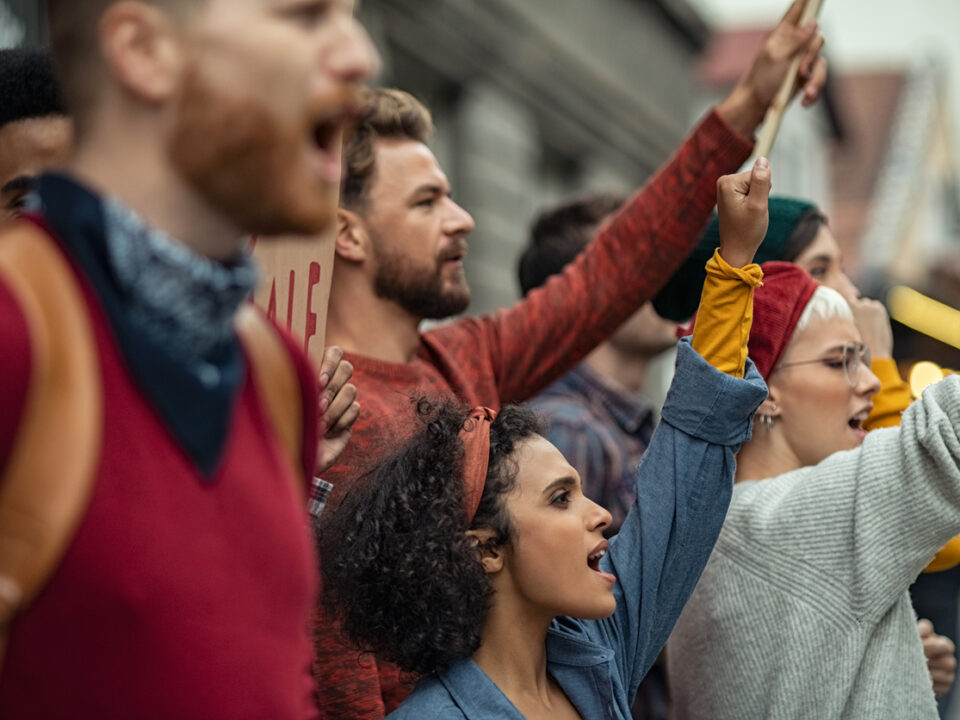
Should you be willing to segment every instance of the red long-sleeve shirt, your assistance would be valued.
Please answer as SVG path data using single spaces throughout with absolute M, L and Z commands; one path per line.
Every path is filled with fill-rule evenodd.
M 354 367 L 353 381 L 363 397 L 363 412 L 354 429 L 349 450 L 327 478 L 334 483 L 330 513 L 355 478 L 416 429 L 413 396 L 456 397 L 469 404 L 495 408 L 529 399 L 573 367 L 664 285 L 698 241 L 715 203 L 717 178 L 738 169 L 749 155 L 753 145 L 730 129 L 714 110 L 700 124 L 669 162 L 633 197 L 572 265 L 513 307 L 487 317 L 466 319 L 423 334 L 414 361 L 405 364 L 384 362 L 347 352 Z M 409 691 L 394 667 L 358 652 L 320 612 L 314 629 L 317 642 L 315 670 L 322 714 L 330 720 L 378 719 L 397 706 Z

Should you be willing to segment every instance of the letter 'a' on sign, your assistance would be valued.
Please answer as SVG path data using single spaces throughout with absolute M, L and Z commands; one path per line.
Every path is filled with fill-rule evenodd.
M 253 299 L 269 317 L 303 343 L 304 350 L 319 362 L 323 352 L 326 314 L 333 270 L 334 234 L 332 229 L 317 238 L 272 238 L 267 241 L 253 240 L 253 252 L 260 265 L 261 278 Z

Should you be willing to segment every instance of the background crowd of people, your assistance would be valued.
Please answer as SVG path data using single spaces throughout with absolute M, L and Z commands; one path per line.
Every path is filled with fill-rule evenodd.
M 346 0 L 48 0 L 48 47 L 0 50 L 0 698 L 3 718 L 726 718 L 934 718 L 946 711 L 955 673 L 960 532 L 960 380 L 948 376 L 916 399 L 893 357 L 894 335 L 886 308 L 853 285 L 828 216 L 807 199 L 770 195 L 779 169 L 754 153 L 755 135 L 783 86 L 802 106 L 813 107 L 828 86 L 823 35 L 798 0 L 766 34 L 730 93 L 710 108 L 665 164 L 634 193 L 584 192 L 538 212 L 516 269 L 524 298 L 497 313 L 462 317 L 472 300 L 465 270 L 475 224 L 431 146 L 437 129 L 429 107 L 403 88 L 371 88 L 381 63 L 377 50 Z M 261 271 L 250 247 L 330 233 L 334 254 L 323 357 L 308 358 L 297 339 L 250 302 Z M 645 395 L 651 363 L 673 350 L 677 359 L 662 405 Z

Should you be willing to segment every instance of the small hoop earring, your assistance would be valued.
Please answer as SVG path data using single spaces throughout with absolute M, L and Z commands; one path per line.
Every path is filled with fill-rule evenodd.
M 759 420 L 762 425 L 768 430 L 772 430 L 774 423 L 774 417 L 770 415 L 759 415 Z

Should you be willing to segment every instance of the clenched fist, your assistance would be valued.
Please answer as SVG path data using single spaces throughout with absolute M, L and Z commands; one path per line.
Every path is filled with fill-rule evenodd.
M 922 642 L 935 694 L 941 696 L 949 692 L 953 684 L 957 665 L 954 644 L 949 638 L 936 634 L 930 620 L 920 619 L 917 626 Z
M 893 334 L 889 314 L 883 304 L 879 301 L 867 298 L 857 297 L 846 297 L 854 316 L 855 322 L 862 335 L 864 343 L 868 346 L 874 359 L 893 357 Z
M 733 267 L 742 267 L 751 263 L 766 234 L 769 220 L 768 201 L 771 185 L 771 172 L 767 159 L 761 157 L 756 161 L 752 170 L 732 175 L 722 176 L 717 183 L 717 197 L 720 243 L 720 256 Z

